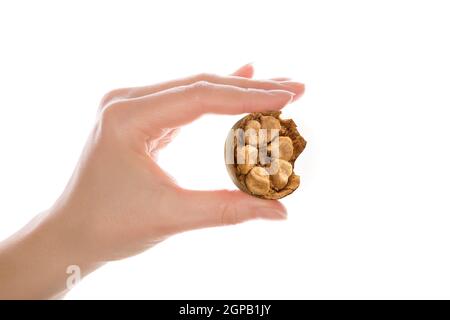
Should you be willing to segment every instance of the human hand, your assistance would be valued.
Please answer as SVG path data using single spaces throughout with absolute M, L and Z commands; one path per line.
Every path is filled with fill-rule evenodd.
M 221 76 L 204 74 L 150 86 L 115 90 L 107 94 L 102 100 L 96 125 L 87 142 L 75 171 L 64 192 L 48 212 L 41 216 L 30 234 L 46 239 L 45 243 L 59 242 L 51 245 L 57 256 L 64 249 L 64 263 L 60 260 L 55 264 L 61 267 L 65 264 L 78 264 L 86 274 L 105 262 L 134 255 L 177 233 L 193 229 L 233 224 L 256 218 L 273 219 L 284 219 L 287 213 L 280 202 L 263 200 L 238 191 L 194 191 L 181 188 L 159 167 L 156 160 L 158 151 L 170 142 L 177 129 L 206 113 L 227 114 L 236 114 L 280 109 L 303 94 L 304 88 L 302 84 L 283 79 L 267 80 L 251 80 L 253 69 L 247 64 L 231 76 Z M 53 236 L 42 236 L 43 232 Z M 57 271 L 64 273 L 66 269 Z

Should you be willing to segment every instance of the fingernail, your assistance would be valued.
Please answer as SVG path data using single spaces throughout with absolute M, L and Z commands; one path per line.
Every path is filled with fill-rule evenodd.
M 303 83 L 290 81 L 284 81 L 280 83 L 282 84 L 282 85 L 287 87 L 296 93 L 300 93 L 304 91 L 305 87 L 305 86 Z
M 295 95 L 296 94 L 292 92 L 287 90 L 270 90 L 267 92 L 274 94 L 276 96 L 290 97 L 291 101 Z
M 281 82 L 282 85 L 287 87 L 291 91 L 295 93 L 295 97 L 293 98 L 293 102 L 294 101 L 300 98 L 303 94 L 305 90 L 305 85 L 302 83 L 289 81 L 288 81 Z
M 305 86 L 303 83 L 291 81 L 284 81 L 280 82 L 280 84 L 286 87 L 290 92 L 294 92 L 295 93 L 295 97 L 293 98 L 293 102 L 294 101 L 301 97 L 305 91 Z
M 293 80 L 291 78 L 287 77 L 275 77 L 277 78 L 272 78 L 269 80 L 276 81 L 277 81 L 281 83 L 282 82 L 289 81 Z
M 276 220 L 285 220 L 287 217 L 287 213 L 283 209 L 279 209 L 264 207 L 260 207 L 256 209 L 259 217 L 269 219 Z

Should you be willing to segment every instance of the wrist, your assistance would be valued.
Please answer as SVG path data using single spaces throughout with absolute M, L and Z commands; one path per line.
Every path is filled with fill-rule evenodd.
M 61 297 L 75 285 L 84 276 L 98 268 L 101 264 L 93 262 L 84 254 L 83 245 L 68 222 L 63 218 L 68 216 L 50 210 L 39 215 L 25 227 L 10 238 L 0 244 L 0 281 L 3 285 L 0 289 L 0 298 L 6 298 L 45 299 Z

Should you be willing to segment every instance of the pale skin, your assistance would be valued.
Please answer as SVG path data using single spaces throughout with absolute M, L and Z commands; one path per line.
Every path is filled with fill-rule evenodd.
M 303 94 L 304 85 L 286 78 L 276 78 L 269 80 L 252 80 L 253 67 L 247 64 L 230 76 L 203 74 L 143 87 L 113 90 L 102 99 L 97 120 L 71 178 L 62 194 L 48 210 L 38 215 L 26 226 L 0 244 L 0 299 L 48 299 L 62 297 L 68 290 L 66 283 L 68 265 L 80 266 L 81 275 L 85 276 L 108 262 L 133 256 L 178 233 L 200 228 L 230 225 L 254 219 L 282 220 L 286 218 L 286 210 L 280 202 L 259 199 L 237 191 L 220 190 L 214 191 L 193 191 L 182 188 L 156 164 L 158 151 L 169 143 L 177 129 L 208 113 L 234 115 L 258 111 L 279 110 Z

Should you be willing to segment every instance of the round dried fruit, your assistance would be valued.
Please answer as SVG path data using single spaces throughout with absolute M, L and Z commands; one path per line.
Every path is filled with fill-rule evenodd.
M 252 113 L 243 118 L 234 125 L 227 139 L 225 147 L 225 156 L 228 173 L 238 188 L 247 193 L 265 199 L 280 199 L 290 194 L 297 189 L 300 183 L 300 177 L 293 172 L 295 161 L 306 146 L 306 142 L 299 133 L 296 125 L 292 119 L 280 119 L 280 111 Z

